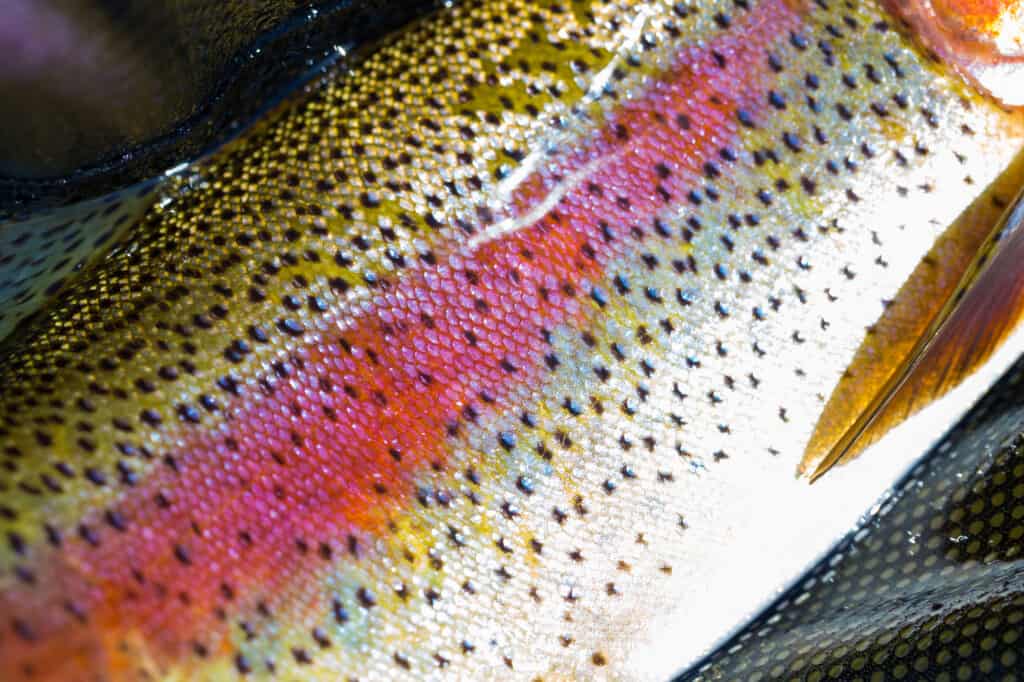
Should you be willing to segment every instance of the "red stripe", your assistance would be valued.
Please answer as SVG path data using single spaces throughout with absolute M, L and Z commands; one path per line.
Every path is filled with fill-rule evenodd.
M 509 212 L 522 217 L 558 186 L 556 178 L 591 168 L 586 178 L 569 187 L 555 209 L 529 227 L 493 238 L 472 251 L 441 256 L 436 267 L 411 272 L 384 292 L 336 338 L 299 347 L 290 376 L 276 380 L 273 396 L 236 407 L 222 430 L 198 429 L 174 455 L 181 473 L 162 468 L 124 499 L 119 510 L 129 525 L 125 533 L 108 532 L 99 550 L 73 541 L 66 550 L 66 566 L 54 580 L 81 605 L 98 609 L 123 625 L 137 627 L 171 654 L 198 632 L 206 635 L 222 626 L 211 613 L 222 601 L 221 584 L 230 584 L 244 605 L 279 594 L 294 575 L 316 561 L 320 541 L 342 553 L 349 533 L 359 537 L 378 532 L 390 513 L 409 506 L 413 477 L 434 462 L 444 465 L 452 446 L 448 427 L 469 428 L 465 416 L 469 406 L 479 413 L 516 409 L 508 400 L 518 389 L 544 380 L 545 329 L 581 324 L 598 310 L 588 297 L 590 284 L 602 280 L 610 263 L 637 251 L 633 225 L 655 240 L 651 226 L 658 215 L 676 215 L 690 188 L 698 186 L 702 165 L 737 137 L 737 107 L 756 115 L 763 108 L 768 44 L 786 33 L 797 18 L 783 0 L 768 1 L 704 48 L 682 51 L 673 70 L 616 111 L 600 131 L 532 176 L 514 193 Z M 37 622 L 22 594 L 6 594 L 0 604 Z M 157 583 L 171 595 L 187 589 L 190 606 L 159 593 Z M 60 614 L 35 628 L 51 632 L 65 623 Z M 152 500 L 162 490 L 173 500 L 170 509 L 160 509 Z M 310 545 L 310 558 L 302 558 L 295 546 L 299 538 Z M 142 568 L 147 584 L 139 585 L 131 569 Z M 672 171 L 666 179 L 655 168 L 661 161 Z M 712 49 L 727 60 L 724 69 L 715 64 Z M 254 540 L 248 548 L 238 538 L 243 530 Z M 660 186 L 672 196 L 669 203 L 653 189 Z M 606 222 L 615 238 L 607 241 L 602 226 Z M 689 128 L 682 129 L 676 115 L 685 114 Z

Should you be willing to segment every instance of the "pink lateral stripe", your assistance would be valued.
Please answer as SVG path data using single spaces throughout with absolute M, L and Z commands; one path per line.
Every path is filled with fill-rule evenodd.
M 288 377 L 277 379 L 272 394 L 254 402 L 237 401 L 227 421 L 216 429 L 199 427 L 173 455 L 178 471 L 163 467 L 126 495 L 117 509 L 127 524 L 125 532 L 106 531 L 99 549 L 71 539 L 49 584 L 59 586 L 58 602 L 68 598 L 108 626 L 139 630 L 164 656 L 181 656 L 192 637 L 209 637 L 226 626 L 213 615 L 228 585 L 240 609 L 284 592 L 293 579 L 327 564 L 316 549 L 325 542 L 336 557 L 346 550 L 347 538 L 380 532 L 389 515 L 409 505 L 414 477 L 435 462 L 444 467 L 450 448 L 449 428 L 474 429 L 469 413 L 512 409 L 505 399 L 519 386 L 539 384 L 545 377 L 543 331 L 563 325 L 579 326 L 598 312 L 587 296 L 591 284 L 603 278 L 609 265 L 634 251 L 632 225 L 650 234 L 655 218 L 676 211 L 702 179 L 702 166 L 738 137 L 737 108 L 755 115 L 764 109 L 768 73 L 765 47 L 797 27 L 798 13 L 786 0 L 767 0 L 704 47 L 683 50 L 670 71 L 609 116 L 607 125 L 542 171 L 532 174 L 514 194 L 508 214 L 524 216 L 554 191 L 564 192 L 556 207 L 534 223 L 441 257 L 435 268 L 408 271 L 333 339 L 303 345 L 293 356 Z M 54 635 L 75 622 L 64 610 L 42 607 L 36 591 L 13 589 L 0 596 L 0 611 L 23 614 L 38 635 Z M 172 501 L 166 510 L 153 502 L 159 492 Z M 308 555 L 295 550 L 299 539 L 309 544 Z M 100 524 L 101 513 L 94 511 L 84 521 Z M 724 68 L 716 64 L 713 51 L 727 60 Z M 316 605 L 293 605 L 296 615 Z M 187 589 L 187 604 L 174 597 Z

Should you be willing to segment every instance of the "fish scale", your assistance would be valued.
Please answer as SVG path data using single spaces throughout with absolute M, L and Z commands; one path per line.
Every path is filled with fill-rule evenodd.
M 1024 120 L 993 105 L 920 54 L 874 4 L 617 2 L 560 4 L 482 0 L 447 8 L 386 42 L 347 73 L 331 74 L 171 187 L 100 264 L 79 277 L 20 335 L 7 341 L 3 361 L 0 586 L 3 679 L 420 679 L 424 677 L 658 679 L 685 664 L 660 638 L 690 626 L 701 600 L 773 519 L 772 499 L 805 494 L 793 475 L 818 415 L 870 326 L 944 229 L 1012 159 L 1024 139 Z

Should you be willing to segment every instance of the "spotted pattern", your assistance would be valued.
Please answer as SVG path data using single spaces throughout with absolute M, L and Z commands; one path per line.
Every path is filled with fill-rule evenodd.
M 1024 120 L 995 107 L 920 54 L 873 3 L 712 2 L 696 3 L 480 0 L 451 7 L 388 41 L 350 72 L 329 74 L 165 193 L 101 264 L 73 282 L 5 346 L 0 365 L 0 677 L 7 679 L 181 679 L 664 678 L 684 662 L 666 647 L 655 661 L 635 656 L 663 622 L 682 622 L 713 595 L 715 571 L 773 520 L 773 499 L 805 495 L 793 474 L 817 414 L 873 321 L 951 220 L 993 179 L 1024 141 Z
M 1024 426 L 1019 387 L 1024 369 L 1019 362 L 954 431 L 937 445 L 927 459 L 873 508 L 865 523 L 781 599 L 701 665 L 678 680 L 876 680 L 925 679 L 941 681 L 1021 679 L 1021 643 L 1024 632 L 1024 568 L 1021 563 L 1024 533 L 1024 452 L 1020 435 Z
M 103 259 L 118 240 L 145 211 L 155 198 L 152 182 L 139 187 L 118 192 L 64 209 L 54 209 L 33 215 L 28 219 L 0 221 L 0 339 L 4 338 L 24 319 L 45 305 L 75 276 L 87 267 Z
M 436 0 L 248 0 L 221 2 L 202 0 L 160 0 L 111 11 L 104 0 L 84 0 L 73 5 L 46 6 L 30 2 L 19 16 L 19 34 L 6 37 L 5 48 L 19 50 L 18 45 L 36 45 L 35 58 L 7 62 L 0 71 L 0 99 L 19 101 L 0 116 L 0 233 L 13 216 L 30 212 L 39 218 L 46 209 L 93 199 L 162 175 L 169 169 L 206 156 L 250 126 L 275 103 L 332 64 L 336 63 L 442 4 Z

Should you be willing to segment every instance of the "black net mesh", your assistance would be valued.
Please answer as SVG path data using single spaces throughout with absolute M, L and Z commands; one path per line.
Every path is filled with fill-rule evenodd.
M 1024 362 L 1019 362 L 889 495 L 864 518 L 864 523 L 765 612 L 680 680 L 965 680 L 1016 680 L 1024 666 L 1024 437 L 1024 401 L 1019 385 L 1024 378 Z

